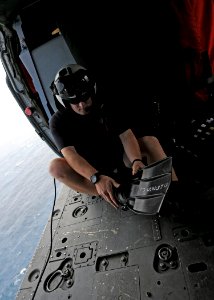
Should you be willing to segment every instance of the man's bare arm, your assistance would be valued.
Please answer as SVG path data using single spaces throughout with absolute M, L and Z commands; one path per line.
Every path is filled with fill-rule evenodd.
M 69 164 L 72 169 L 85 178 L 89 180 L 92 175 L 98 171 L 86 161 L 83 157 L 78 154 L 73 146 L 64 147 L 61 151 L 68 164 Z M 95 184 L 96 189 L 99 195 L 116 208 L 118 207 L 117 201 L 116 200 L 114 196 L 113 188 L 119 186 L 119 184 L 112 178 L 103 174 L 103 175 L 100 176 L 100 180 Z
M 83 157 L 79 155 L 73 146 L 70 146 L 63 148 L 61 151 L 63 155 L 67 162 L 71 167 L 73 169 L 79 174 L 83 176 L 85 178 L 89 180 L 90 180 L 90 178 L 94 173 L 98 171 L 86 161 Z

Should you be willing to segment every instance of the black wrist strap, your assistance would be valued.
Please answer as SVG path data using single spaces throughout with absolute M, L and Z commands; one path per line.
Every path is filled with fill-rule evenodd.
M 142 159 L 134 159 L 131 164 L 131 168 L 136 161 L 141 161 L 142 163 Z

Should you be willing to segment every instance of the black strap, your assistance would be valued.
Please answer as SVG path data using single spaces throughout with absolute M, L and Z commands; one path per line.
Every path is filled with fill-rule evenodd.
M 142 159 L 137 159 L 139 158 L 135 159 L 134 159 L 131 164 L 131 168 L 133 165 L 136 161 L 141 161 L 142 163 Z

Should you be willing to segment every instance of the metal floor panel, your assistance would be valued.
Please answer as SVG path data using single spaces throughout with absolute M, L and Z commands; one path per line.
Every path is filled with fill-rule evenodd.
M 130 211 L 116 210 L 99 197 L 93 197 L 75 192 L 64 186 L 55 207 L 57 212 L 54 216 L 54 226 L 53 245 L 50 258 L 42 277 L 41 276 L 48 250 L 49 237 L 47 228 L 44 233 L 23 281 L 21 288 L 17 296 L 17 300 L 26 299 L 42 299 L 73 299 L 77 300 L 114 299 L 152 299 L 193 300 L 197 299 L 210 300 L 214 299 L 214 290 L 213 286 L 214 276 L 214 231 L 210 224 L 206 225 L 202 218 L 197 219 L 203 221 L 203 226 L 198 225 L 196 219 L 190 220 L 181 213 L 176 216 L 175 211 L 169 215 L 163 213 L 156 216 L 147 216 L 135 214 Z

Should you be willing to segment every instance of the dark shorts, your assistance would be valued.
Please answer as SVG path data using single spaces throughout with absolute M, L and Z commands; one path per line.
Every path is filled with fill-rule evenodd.
M 145 125 L 147 124 L 143 125 L 142 124 L 137 127 L 133 127 L 131 128 L 137 139 L 145 136 L 156 136 L 157 134 L 155 129 L 151 126 Z
M 130 125 L 132 130 L 137 138 L 140 138 L 146 136 L 155 136 L 157 135 L 157 131 L 155 128 L 157 127 L 154 120 L 150 114 L 148 113 L 142 113 L 141 115 L 141 111 L 136 112 L 138 113 L 133 114 L 130 118 Z

